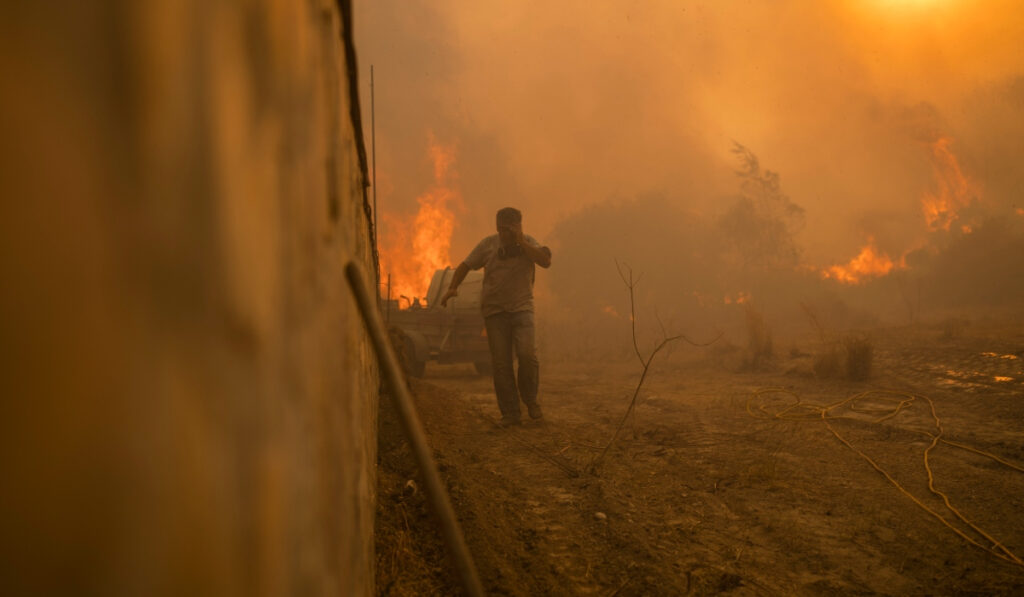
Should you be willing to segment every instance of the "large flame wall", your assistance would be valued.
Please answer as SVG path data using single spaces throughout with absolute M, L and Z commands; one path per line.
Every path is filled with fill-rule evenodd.
M 433 186 L 416 198 L 417 210 L 415 214 L 403 213 L 393 209 L 381 210 L 381 251 L 382 295 L 399 300 L 400 306 L 407 306 L 412 300 L 425 298 L 433 272 L 451 265 L 450 249 L 455 222 L 454 209 L 462 209 L 462 199 L 457 187 L 454 166 L 456 156 L 454 147 L 441 145 L 431 136 L 428 150 L 433 169 Z

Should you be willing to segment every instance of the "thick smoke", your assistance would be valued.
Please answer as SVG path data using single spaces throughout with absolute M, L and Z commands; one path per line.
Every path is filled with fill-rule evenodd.
M 415 198 L 432 184 L 427 139 L 454 146 L 465 208 L 456 215 L 451 257 L 458 262 L 479 238 L 492 232 L 494 210 L 509 204 L 523 209 L 525 231 L 555 246 L 555 267 L 540 274 L 543 297 L 563 316 L 612 322 L 629 314 L 615 259 L 644 272 L 637 301 L 680 326 L 737 318 L 748 298 L 770 317 L 801 319 L 805 303 L 838 326 L 883 320 L 905 320 L 948 311 L 1018 305 L 1021 296 L 1019 247 L 1024 208 L 1024 55 L 1019 50 L 1024 14 L 1010 1 L 901 3 L 867 0 L 740 2 L 487 2 L 377 0 L 356 5 L 362 78 L 375 64 L 379 199 L 382 211 L 415 212 Z M 895 265 L 888 275 L 849 286 L 821 278 L 822 269 L 852 260 L 868 244 Z M 955 210 L 927 222 L 923 199 L 957 192 Z M 951 183 L 950 162 L 966 183 Z

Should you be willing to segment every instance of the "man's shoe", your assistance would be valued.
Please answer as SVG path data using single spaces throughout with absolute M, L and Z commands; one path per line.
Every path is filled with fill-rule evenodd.
M 533 419 L 539 419 L 543 418 L 543 414 L 540 407 L 539 403 L 527 404 L 529 416 Z
M 504 428 L 521 425 L 521 419 L 512 417 L 502 417 L 500 422 L 500 426 Z

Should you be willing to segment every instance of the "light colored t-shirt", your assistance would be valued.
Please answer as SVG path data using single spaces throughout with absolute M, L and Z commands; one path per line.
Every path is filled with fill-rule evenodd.
M 499 236 L 495 234 L 484 239 L 474 248 L 463 263 L 472 270 L 484 269 L 484 275 L 481 296 L 481 311 L 484 317 L 503 312 L 533 311 L 533 288 L 535 276 L 535 263 L 525 255 L 520 247 L 515 247 L 511 250 L 503 249 Z M 526 242 L 535 247 L 541 248 L 540 244 L 529 235 L 524 235 Z

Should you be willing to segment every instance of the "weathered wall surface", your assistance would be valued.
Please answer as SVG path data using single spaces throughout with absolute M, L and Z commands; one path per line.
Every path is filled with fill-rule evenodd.
M 372 273 L 371 239 L 364 204 L 364 170 L 352 107 L 345 31 L 351 7 L 335 0 L 109 0 L 97 2 L 42 2 L 7 3 L 0 11 L 0 191 L 0 405 L 0 525 L 0 592 L 7 594 L 199 595 L 362 594 L 371 593 L 377 367 L 341 271 L 346 260 L 356 258 Z

